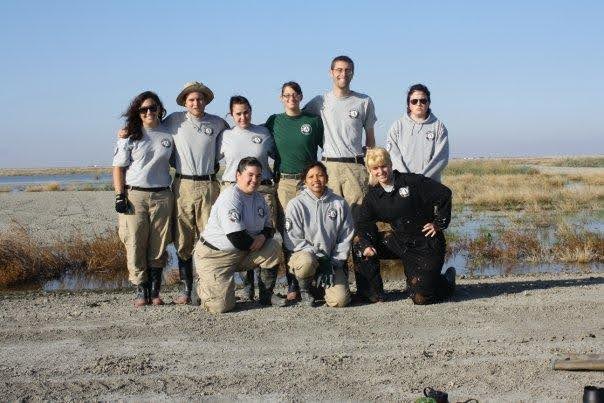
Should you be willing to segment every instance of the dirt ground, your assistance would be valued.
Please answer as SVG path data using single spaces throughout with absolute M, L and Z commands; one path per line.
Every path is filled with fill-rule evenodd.
M 294 307 L 261 309 L 253 303 L 240 303 L 234 313 L 212 316 L 197 307 L 172 305 L 134 309 L 132 290 L 64 292 L 0 292 L 0 395 L 2 400 L 349 400 L 414 401 L 426 386 L 447 391 L 452 402 L 475 398 L 481 401 L 580 401 L 584 385 L 604 385 L 604 373 L 552 371 L 551 360 L 564 353 L 604 353 L 604 272 L 547 274 L 459 280 L 454 300 L 434 306 L 414 306 L 407 297 L 402 282 L 387 282 L 388 302 L 371 305 L 356 305 L 342 309 Z M 67 230 L 98 231 L 115 227 L 112 192 L 48 192 L 0 195 L 0 228 L 15 218 L 49 237 L 65 234 Z M 175 287 L 163 293 L 167 302 L 177 295 Z

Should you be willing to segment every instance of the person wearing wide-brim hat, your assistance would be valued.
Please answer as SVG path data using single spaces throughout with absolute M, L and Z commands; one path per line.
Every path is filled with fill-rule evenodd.
M 196 81 L 192 81 L 185 84 L 176 99 L 177 104 L 181 106 L 185 106 L 186 97 L 191 93 L 196 92 L 203 94 L 206 107 L 214 99 L 214 95 L 210 88 L 209 88 L 202 83 Z
M 164 124 L 173 136 L 175 148 L 173 162 L 176 172 L 172 187 L 175 198 L 173 213 L 173 238 L 178 257 L 179 274 L 182 285 L 181 292 L 174 302 L 178 304 L 190 304 L 193 279 L 192 262 L 192 255 L 195 243 L 207 222 L 212 206 L 219 194 L 220 186 L 216 179 L 216 173 L 218 165 L 218 158 L 223 131 L 229 127 L 225 120 L 218 116 L 206 113 L 205 108 L 214 98 L 213 91 L 201 82 L 194 81 L 185 83 L 176 99 L 177 104 L 185 107 L 186 111 L 172 113 L 165 119 Z

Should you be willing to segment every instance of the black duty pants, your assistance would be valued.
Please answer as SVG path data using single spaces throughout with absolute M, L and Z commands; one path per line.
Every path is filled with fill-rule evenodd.
M 378 255 L 366 259 L 361 256 L 362 252 L 358 244 L 354 245 L 355 276 L 357 287 L 357 294 L 362 298 L 374 301 L 380 298 L 383 294 L 383 284 L 381 276 L 379 259 L 400 259 L 403 264 L 407 285 L 410 291 L 410 296 L 415 304 L 429 304 L 442 301 L 452 294 L 453 288 L 445 279 L 441 273 L 444 262 L 446 242 L 443 233 L 439 232 L 433 237 L 399 235 L 392 232 L 379 232 L 377 240 L 373 243 Z

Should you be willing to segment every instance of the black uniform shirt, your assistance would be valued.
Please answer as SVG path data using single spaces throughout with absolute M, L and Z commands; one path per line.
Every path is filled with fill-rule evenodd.
M 359 209 L 357 225 L 357 234 L 368 247 L 377 236 L 377 221 L 390 223 L 394 231 L 399 235 L 412 236 L 424 236 L 421 230 L 425 224 L 433 222 L 441 229 L 445 229 L 449 225 L 451 214 L 451 199 L 452 193 L 449 188 L 423 175 L 393 171 L 393 178 L 394 190 L 387 193 L 380 184 L 375 185 L 370 187 Z

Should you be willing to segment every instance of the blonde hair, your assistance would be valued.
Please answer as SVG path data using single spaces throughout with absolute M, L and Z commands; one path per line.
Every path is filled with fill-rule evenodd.
M 375 147 L 367 150 L 365 157 L 365 165 L 367 170 L 369 174 L 369 184 L 373 186 L 377 184 L 378 180 L 371 174 L 371 169 L 377 166 L 387 166 L 392 168 L 392 162 L 389 154 L 387 150 L 381 147 Z

